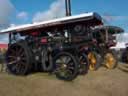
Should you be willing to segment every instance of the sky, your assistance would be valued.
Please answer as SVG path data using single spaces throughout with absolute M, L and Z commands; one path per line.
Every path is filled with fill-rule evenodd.
M 10 26 L 15 26 L 29 23 L 38 22 L 39 22 L 55 18 L 64 17 L 65 15 L 65 7 L 64 0 L 0 0 L 0 29 L 9 27 Z M 127 3 L 128 5 L 128 0 L 71 0 L 72 15 L 81 14 L 87 12 L 96 12 L 98 13 L 103 17 L 103 21 L 108 25 L 113 25 L 121 27 L 127 32 L 128 32 L 128 13 L 127 9 L 128 9 Z M 1 40 L 5 41 L 5 38 L 0 36 L 0 40 L 3 41 Z

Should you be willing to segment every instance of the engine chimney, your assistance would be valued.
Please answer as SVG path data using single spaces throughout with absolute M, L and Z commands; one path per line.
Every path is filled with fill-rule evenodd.
M 71 4 L 70 0 L 65 0 L 66 13 L 66 16 L 71 16 Z

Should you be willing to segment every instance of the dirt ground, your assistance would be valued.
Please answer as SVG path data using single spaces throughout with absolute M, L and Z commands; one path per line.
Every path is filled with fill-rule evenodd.
M 0 73 L 0 96 L 128 96 L 128 75 L 127 70 L 123 70 L 121 64 L 121 67 L 119 67 L 113 70 L 107 70 L 107 69 L 103 67 L 96 71 L 89 71 L 87 75 L 82 76 L 78 76 L 75 80 L 71 82 L 67 82 L 56 79 L 57 78 L 53 75 L 50 75 L 46 73 L 37 73 L 29 75 L 25 77 L 21 77 L 10 75 L 7 73 Z M 126 67 L 128 67 L 127 65 Z

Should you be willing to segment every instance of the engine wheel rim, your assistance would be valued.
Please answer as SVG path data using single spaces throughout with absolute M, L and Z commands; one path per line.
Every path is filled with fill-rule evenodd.
M 113 55 L 112 53 L 107 53 L 105 56 L 105 65 L 108 69 L 112 69 L 115 65 L 116 64 L 116 60 Z
M 85 74 L 87 72 L 88 68 L 88 60 L 87 56 L 83 55 L 85 54 L 80 54 L 80 59 L 79 57 L 80 61 L 80 70 L 79 68 L 80 74 Z
M 9 72 L 10 72 L 17 75 L 22 75 L 26 73 L 27 65 L 26 67 L 27 59 L 26 54 L 24 48 L 23 49 L 20 45 L 16 45 L 12 47 L 8 50 L 7 54 L 8 53 L 6 57 L 7 69 L 8 67 Z
M 91 51 L 88 55 L 90 65 L 89 63 L 89 69 L 93 71 L 94 69 L 95 71 L 95 65 L 97 64 L 97 60 L 95 54 L 94 55 Z
M 65 56 L 67 55 L 63 56 L 65 55 L 61 56 L 58 58 L 57 58 L 55 63 L 56 67 L 55 72 L 58 76 L 59 74 L 59 77 L 63 79 L 67 79 L 71 77 L 72 77 L 75 72 L 74 66 L 73 62 L 74 63 L 71 57 L 69 56 Z

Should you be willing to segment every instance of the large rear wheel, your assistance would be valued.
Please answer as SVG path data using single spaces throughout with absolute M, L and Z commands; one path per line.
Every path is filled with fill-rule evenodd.
M 78 66 L 78 62 L 76 61 L 77 59 L 71 54 L 66 52 L 62 52 L 60 53 L 54 58 L 55 70 L 55 74 L 57 78 L 63 80 L 70 81 L 76 78 L 78 74 L 79 69 Z
M 31 56 L 26 44 L 27 43 L 21 42 L 20 42 L 10 45 L 7 51 L 6 56 L 6 60 L 7 68 L 8 72 L 9 72 L 16 75 L 25 75 L 29 72 L 31 68 L 31 65 L 30 60 L 31 62 L 30 58 Z

